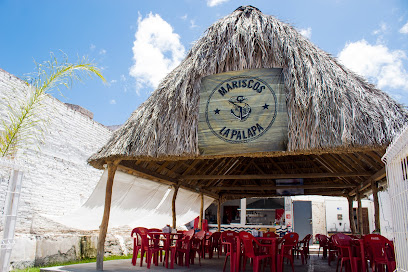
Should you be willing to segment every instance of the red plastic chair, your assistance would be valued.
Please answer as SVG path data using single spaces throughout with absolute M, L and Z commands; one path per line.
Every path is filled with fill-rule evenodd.
M 191 250 L 190 255 L 191 263 L 194 264 L 194 260 L 197 253 L 198 254 L 199 260 L 199 264 L 201 267 L 201 258 L 203 254 L 204 250 L 204 245 L 206 232 L 203 230 L 198 232 L 194 235 L 191 245 Z
M 224 244 L 224 251 L 226 255 L 224 263 L 223 272 L 225 272 L 226 266 L 228 259 L 229 256 L 230 258 L 230 272 L 235 271 L 235 266 L 237 255 L 237 243 L 236 238 L 238 235 L 236 232 L 232 231 L 225 231 L 221 233 L 221 241 L 223 246 Z
M 211 236 L 211 241 L 210 258 L 214 257 L 213 256 L 215 248 L 216 249 L 218 254 L 218 258 L 220 257 L 221 245 L 221 232 L 214 232 Z
M 354 272 L 358 272 L 362 271 L 364 272 L 368 272 L 367 260 L 366 253 L 364 245 L 364 240 L 362 239 L 355 239 L 351 237 L 352 238 L 351 243 L 351 249 L 349 255 L 350 253 L 351 270 Z
M 388 271 L 392 271 L 395 267 L 395 258 L 392 253 L 391 247 L 393 243 L 383 236 L 376 234 L 371 234 L 364 236 L 364 245 L 368 254 L 372 271 L 383 271 L 386 267 Z
M 213 254 L 213 245 L 212 247 L 213 241 L 213 233 L 209 232 L 206 232 L 206 233 L 203 245 L 203 258 L 205 259 L 206 254 L 208 253 L 210 259 L 212 258 Z
M 137 259 L 139 251 L 141 248 L 141 239 L 139 239 L 139 236 L 135 233 L 137 232 L 139 228 L 134 228 L 131 233 L 131 237 L 133 237 L 134 245 L 133 250 L 132 265 L 135 266 L 136 264 Z
M 334 235 L 333 234 L 332 239 L 334 244 L 338 249 L 338 259 L 337 263 L 336 272 L 338 269 L 339 263 L 341 264 L 340 269 L 341 272 L 344 266 L 346 271 L 350 271 L 351 269 L 351 258 L 352 254 L 351 249 L 351 241 L 352 239 L 348 236 L 342 233 L 338 233 Z
M 387 261 L 388 259 L 389 269 L 390 271 L 394 271 L 396 269 L 396 265 L 395 254 L 394 245 L 393 241 L 390 241 L 390 244 L 387 244 L 386 247 Z
M 254 272 L 258 272 L 260 267 L 260 264 L 261 260 L 266 259 L 271 257 L 272 244 L 262 244 L 255 239 L 252 235 L 252 234 L 244 232 L 240 232 L 239 236 L 244 248 L 243 255 L 244 253 L 243 266 L 243 270 L 245 270 L 246 264 L 248 258 L 252 259 L 253 269 Z M 266 248 L 268 250 L 264 251 L 265 250 L 255 250 L 254 246 L 256 245 L 258 249 Z M 271 268 L 272 266 L 272 260 L 270 260 L 271 264 Z
M 208 220 L 207 219 L 203 219 L 202 222 L 202 230 L 206 231 L 207 233 L 209 231 L 208 222 Z
M 269 238 L 276 238 L 279 236 L 276 233 L 272 232 L 267 232 L 263 233 L 262 237 Z M 269 240 L 266 240 L 262 241 L 262 244 L 271 244 L 271 241 Z M 262 251 L 267 252 L 268 248 L 263 248 L 260 250 L 264 250 Z
M 301 256 L 302 264 L 303 266 L 306 261 L 306 265 L 307 264 L 307 260 L 310 258 L 309 253 L 309 247 L 310 241 L 312 237 L 312 234 L 307 234 L 302 240 L 298 242 L 296 248 L 295 247 L 295 252 L 298 258 L 298 254 L 302 255 Z
M 333 236 L 331 236 L 328 240 L 326 252 L 326 255 L 328 251 L 328 263 L 329 267 L 331 265 L 331 261 L 334 261 L 336 257 L 338 254 L 338 250 L 336 246 L 333 241 Z
M 141 241 L 140 249 L 141 251 L 141 259 L 140 266 L 144 265 L 143 264 L 143 258 L 146 252 L 147 255 L 146 258 L 147 268 L 150 269 L 152 257 L 160 251 L 160 248 L 156 248 L 154 244 L 154 239 L 149 238 L 149 233 L 148 229 L 140 227 L 139 228 L 135 228 L 134 230 L 137 236 L 137 239 Z M 154 262 L 157 267 L 158 263 L 158 258 L 156 257 Z
M 276 238 L 279 236 L 274 232 L 265 232 L 264 234 L 263 232 L 263 237 L 272 238 Z
M 329 239 L 326 235 L 320 234 L 316 234 L 316 240 L 318 241 L 319 245 L 318 258 L 319 256 L 321 247 L 322 249 L 323 247 L 323 258 L 326 258 L 327 256 L 327 252 Z
M 152 235 L 151 237 L 153 241 L 154 247 L 159 249 L 160 257 L 160 262 L 162 262 L 162 258 L 163 250 L 165 249 L 163 243 L 161 243 L 162 240 L 159 235 L 155 234 L 157 235 Z M 156 228 L 152 228 L 147 230 L 150 232 L 148 233 L 153 232 L 162 232 L 162 230 Z M 159 256 L 154 256 L 155 258 Z M 158 255 L 157 253 L 156 255 Z
M 194 230 L 191 231 L 193 232 L 185 232 L 182 238 L 177 241 L 175 245 L 170 247 L 171 249 L 171 261 L 170 268 L 172 269 L 174 268 L 174 264 L 176 261 L 178 265 L 183 266 L 183 255 L 185 258 L 185 264 L 188 268 L 189 267 L 190 261 L 191 246 L 193 239 L 194 234 Z M 177 256 L 178 258 L 178 263 L 177 260 Z
M 294 272 L 294 250 L 297 244 L 299 237 L 298 233 L 293 232 L 285 235 L 282 242 L 280 252 L 278 256 L 278 271 L 283 271 L 284 262 L 284 258 L 288 259 L 290 262 L 292 267 L 292 271 Z

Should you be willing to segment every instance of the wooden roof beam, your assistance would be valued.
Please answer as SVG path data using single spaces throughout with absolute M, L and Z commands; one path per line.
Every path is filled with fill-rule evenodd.
M 264 193 L 266 194 L 260 193 L 225 193 L 227 194 L 223 194 L 223 198 L 228 199 L 237 199 L 241 198 L 258 197 L 283 197 L 283 195 L 279 195 L 275 193 Z M 329 192 L 324 192 L 317 194 L 317 193 L 312 195 L 334 196 L 343 196 L 343 192 L 341 191 L 331 191 Z M 307 195 L 306 193 L 303 195 Z
M 370 172 L 343 172 L 341 173 L 314 173 L 292 174 L 269 174 L 247 175 L 185 175 L 180 177 L 180 179 L 185 180 L 204 180 L 225 179 L 247 180 L 262 179 L 280 179 L 303 178 L 318 178 L 351 177 L 366 176 L 370 177 L 374 174 Z
M 366 181 L 355 188 L 350 192 L 349 191 L 349 196 L 352 196 L 356 195 L 358 191 L 361 192 L 371 186 L 371 182 L 376 182 L 386 177 L 386 172 L 385 168 L 383 168 L 374 174 L 367 180 Z
M 307 185 L 285 185 L 279 186 L 271 185 L 249 186 L 226 186 L 212 187 L 211 190 L 216 191 L 221 191 L 226 190 L 230 191 L 263 190 L 289 189 L 339 189 L 354 188 L 354 185 L 340 184 L 329 184 L 325 185 L 321 184 L 309 184 Z

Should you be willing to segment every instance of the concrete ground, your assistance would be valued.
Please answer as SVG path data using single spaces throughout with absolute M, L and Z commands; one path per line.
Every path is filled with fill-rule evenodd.
M 146 271 L 166 271 L 167 269 L 160 264 L 156 268 L 153 264 L 150 270 L 146 268 L 146 264 L 143 264 L 143 268 L 139 266 L 139 258 L 136 266 L 132 266 L 130 258 L 124 260 L 104 261 L 104 271 L 110 272 L 117 271 L 123 272 Z M 302 265 L 300 258 L 295 260 L 294 267 L 295 265 L 295 272 L 334 272 L 336 269 L 336 262 L 332 262 L 331 266 L 328 266 L 327 259 L 322 259 L 322 256 L 318 257 L 317 255 L 311 255 L 311 259 L 309 260 L 307 265 Z M 190 268 L 175 265 L 175 269 L 169 271 L 199 271 L 203 272 L 214 271 L 222 271 L 225 258 L 225 256 L 221 256 L 220 258 L 206 259 L 202 260 L 201 266 L 199 266 L 197 257 L 195 264 L 190 266 Z M 96 263 L 87 263 L 85 264 L 79 264 L 66 266 L 43 268 L 40 270 L 44 272 L 59 271 L 65 271 L 78 272 L 82 271 L 91 272 L 96 271 Z M 291 266 L 285 262 L 284 271 L 288 272 L 292 271 Z M 248 263 L 245 271 L 252 271 L 252 268 Z M 229 271 L 229 263 L 228 261 L 226 271 Z M 269 265 L 265 271 L 270 271 Z

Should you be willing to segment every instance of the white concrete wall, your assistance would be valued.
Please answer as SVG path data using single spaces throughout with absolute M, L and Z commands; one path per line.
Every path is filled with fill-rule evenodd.
M 326 234 L 331 231 L 335 231 L 335 229 L 340 232 L 346 232 L 350 231 L 350 226 L 348 212 L 348 202 L 346 198 L 342 197 L 316 196 L 291 196 L 292 200 L 297 200 L 312 201 L 313 236 L 319 233 L 322 234 Z M 374 231 L 374 210 L 373 201 L 369 199 L 362 199 L 362 207 L 368 208 L 369 224 L 370 232 Z M 342 220 L 338 220 L 337 214 L 342 214 Z M 357 208 L 357 203 L 358 202 L 354 201 L 353 206 L 355 208 Z
M 326 207 L 326 217 L 327 231 L 329 232 L 333 231 L 342 232 L 350 232 L 349 214 L 348 201 L 344 198 L 339 198 L 338 197 L 331 199 L 325 199 Z M 340 220 L 338 219 L 338 215 L 341 215 L 342 219 Z
M 389 239 L 393 240 L 394 239 L 393 228 L 393 223 L 391 205 L 390 197 L 388 191 L 378 192 L 378 194 L 380 211 L 380 222 L 381 234 Z
M 43 259 L 56 250 L 62 252 L 69 251 L 69 249 L 56 246 L 55 241 L 49 240 L 50 236 L 42 239 L 31 235 L 43 233 L 50 233 L 54 235 L 66 231 L 65 226 L 49 223 L 44 219 L 48 216 L 62 216 L 80 207 L 84 200 L 89 197 L 100 178 L 102 171 L 87 165 L 87 159 L 107 142 L 112 133 L 108 128 L 96 122 L 89 117 L 69 107 L 51 96 L 47 96 L 42 102 L 41 117 L 46 120 L 46 130 L 41 141 L 31 145 L 22 152 L 18 152 L 16 158 L 24 168 L 24 176 L 16 228 L 16 236 L 24 242 L 18 242 L 13 252 L 13 260 L 32 262 L 33 257 Z M 22 81 L 14 76 L 0 69 L 0 119 L 7 121 L 8 104 L 10 103 L 13 108 L 17 107 L 19 100 L 23 100 L 27 97 L 28 89 Z M 3 212 L 8 178 L 1 174 L 0 183 L 0 208 L 2 217 L 0 221 L 0 232 L 3 228 Z M 66 242 L 60 243 L 68 246 L 74 242 L 64 238 Z M 24 238 L 25 234 L 29 235 Z
M 32 145 L 22 153 L 18 153 L 17 157 L 25 168 L 22 191 L 19 210 L 18 221 L 16 228 L 18 232 L 29 233 L 32 228 L 33 219 L 38 215 L 62 215 L 79 207 L 82 199 L 89 196 L 100 178 L 102 171 L 95 169 L 87 164 L 86 159 L 104 145 L 112 133 L 109 129 L 77 111 L 73 110 L 55 98 L 48 96 L 43 101 L 41 114 L 47 121 L 46 125 L 47 129 L 41 142 Z M 7 110 L 7 100 L 14 104 L 17 100 L 26 98 L 27 89 L 21 80 L 0 69 L 0 115 L 3 120 L 7 120 L 6 114 Z M 4 206 L 4 194 L 0 194 L 0 205 L 2 211 Z M 0 187 L 5 188 L 3 181 Z

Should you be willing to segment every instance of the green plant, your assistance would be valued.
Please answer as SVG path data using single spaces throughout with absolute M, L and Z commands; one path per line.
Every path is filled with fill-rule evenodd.
M 74 81 L 82 81 L 83 76 L 88 77 L 96 76 L 100 78 L 105 82 L 105 80 L 100 71 L 96 66 L 85 58 L 73 64 L 69 62 L 65 55 L 63 63 L 59 63 L 54 54 L 51 54 L 51 60 L 43 63 L 35 63 L 37 69 L 34 79 L 25 81 L 25 85 L 26 99 L 17 102 L 18 106 L 16 108 L 15 103 L 8 103 L 8 119 L 2 121 L 2 126 L 0 134 L 0 157 L 13 156 L 16 150 L 30 144 L 35 140 L 40 140 L 45 129 L 45 119 L 40 114 L 42 106 L 41 102 L 47 94 L 56 89 L 60 92 L 60 87 L 70 88 Z
M 52 263 L 45 266 L 31 267 L 23 269 L 17 269 L 11 271 L 15 272 L 39 272 L 41 268 L 57 266 L 64 266 L 76 264 L 87 263 L 96 262 L 96 258 L 89 258 L 91 259 L 86 259 L 70 261 L 66 262 L 58 263 Z M 104 261 L 117 260 L 124 259 L 128 259 L 132 258 L 132 254 L 128 254 L 130 255 L 122 255 L 110 256 L 104 257 Z

